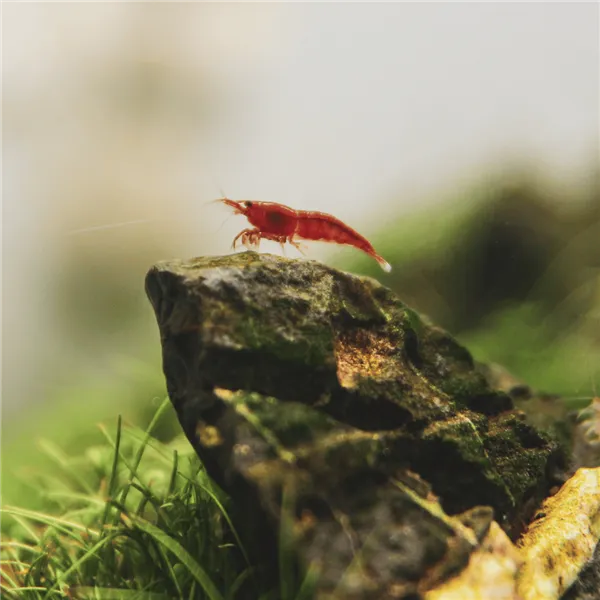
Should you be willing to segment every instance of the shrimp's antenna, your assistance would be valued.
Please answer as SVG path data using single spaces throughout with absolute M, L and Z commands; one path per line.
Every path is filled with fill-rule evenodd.
M 213 172 L 210 173 L 210 174 L 214 187 L 218 189 L 220 194 L 221 194 L 221 198 L 227 198 L 227 196 L 224 191 L 222 186 L 220 184 L 216 177 L 215 177 Z
M 104 230 L 117 228 L 131 225 L 147 223 L 159 221 L 159 219 L 140 219 L 138 220 L 121 222 L 103 225 L 87 227 L 68 231 L 66 235 L 77 235 L 85 233 Z
M 213 176 L 213 183 L 215 183 L 215 186 L 218 187 L 221 197 L 207 202 L 204 204 L 213 204 L 222 202 L 223 199 L 228 199 L 222 187 L 218 185 L 215 178 Z M 219 232 L 231 217 L 234 216 L 234 213 L 230 213 L 224 220 L 215 232 Z
M 235 215 L 232 213 L 230 213 L 223 221 L 216 231 L 217 232 L 219 232 L 231 217 Z
M 222 187 L 217 184 L 216 179 L 215 181 L 213 177 L 213 183 L 215 183 L 215 187 L 218 187 L 221 197 L 217 199 L 209 201 L 208 201 L 204 204 L 211 204 L 215 203 L 220 202 L 224 199 L 228 199 L 228 198 L 224 191 Z

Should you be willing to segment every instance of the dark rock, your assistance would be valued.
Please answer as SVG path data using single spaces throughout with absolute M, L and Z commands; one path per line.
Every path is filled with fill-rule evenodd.
M 588 562 L 579 575 L 578 579 L 567 591 L 563 596 L 561 600 L 598 600 L 600 597 L 600 542 L 596 547 L 592 559 Z
M 574 431 L 573 452 L 573 463 L 576 468 L 585 467 L 596 467 L 600 466 L 600 397 L 589 398 L 589 404 L 585 408 L 574 415 L 575 427 Z
M 600 412 L 600 402 L 595 402 L 593 398 L 588 398 L 589 405 L 580 411 L 574 410 L 573 401 L 554 394 L 541 393 L 533 390 L 523 382 L 519 380 L 503 367 L 496 364 L 477 364 L 477 368 L 482 374 L 493 389 L 510 397 L 516 408 L 523 411 L 527 422 L 537 430 L 542 431 L 559 441 L 565 452 L 569 457 L 568 469 L 554 469 L 555 485 L 562 485 L 578 468 L 600 466 L 600 445 L 597 441 L 600 437 L 600 429 L 598 425 Z M 582 402 L 586 399 L 577 399 Z
M 494 517 L 513 538 L 553 483 L 546 474 L 560 466 L 564 456 L 555 440 L 528 424 L 508 394 L 491 387 L 466 350 L 442 330 L 431 325 L 376 281 L 343 273 L 312 261 L 297 261 L 249 252 L 230 256 L 161 263 L 149 270 L 145 286 L 159 325 L 168 390 L 184 430 L 214 480 L 232 496 L 244 538 L 263 562 L 275 561 L 277 532 L 282 522 L 282 496 L 294 498 L 290 517 L 299 567 L 311 565 L 319 571 L 318 598 L 410 598 L 461 569 Z M 463 515 L 451 519 L 443 512 Z

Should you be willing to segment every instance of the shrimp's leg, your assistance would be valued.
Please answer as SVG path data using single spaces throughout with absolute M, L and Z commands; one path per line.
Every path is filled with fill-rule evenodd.
M 285 256 L 286 254 L 285 250 L 286 236 L 284 235 L 280 236 L 277 236 L 276 242 L 277 241 L 278 241 L 281 247 L 283 255 Z
M 260 241 L 262 236 L 261 232 L 257 230 L 248 234 L 247 238 L 247 242 L 246 246 L 253 249 L 257 250 L 259 249 Z
M 244 233 L 242 237 L 242 243 L 247 249 L 251 249 L 258 250 L 259 245 L 261 237 L 260 234 L 253 231 L 249 231 Z
M 293 233 L 287 240 L 290 244 L 294 246 L 302 255 L 306 255 L 305 251 L 306 247 L 300 244 L 293 239 Z
M 274 234 L 270 233 L 264 233 L 264 232 L 260 234 L 262 239 L 278 242 L 281 246 L 285 256 L 285 248 L 284 244 L 286 243 L 287 239 L 285 235 Z
M 254 234 L 258 234 L 260 240 L 260 233 L 258 229 L 243 229 L 234 239 L 232 245 L 232 249 L 236 249 L 236 244 L 239 238 L 242 238 L 242 245 L 246 245 L 248 238 Z

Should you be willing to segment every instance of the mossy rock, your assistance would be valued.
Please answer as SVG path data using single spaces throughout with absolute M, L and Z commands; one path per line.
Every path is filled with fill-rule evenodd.
M 556 482 L 549 474 L 562 471 L 564 455 L 557 441 L 526 422 L 508 394 L 491 387 L 466 350 L 446 332 L 434 326 L 376 281 L 342 272 L 313 261 L 300 261 L 249 252 L 236 255 L 159 263 L 147 273 L 146 289 L 159 325 L 168 390 L 184 430 L 214 480 L 230 494 L 246 540 L 265 561 L 274 557 L 282 512 L 282 494 L 293 497 L 292 519 L 297 560 L 302 567 L 317 565 L 319 598 L 403 598 L 448 576 L 466 562 L 476 543 L 473 530 L 448 516 L 484 506 L 512 537 Z M 361 569 L 355 569 L 359 548 Z

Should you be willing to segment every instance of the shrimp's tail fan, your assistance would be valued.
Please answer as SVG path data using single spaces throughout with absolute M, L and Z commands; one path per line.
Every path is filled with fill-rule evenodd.
M 379 264 L 383 270 L 387 273 L 391 272 L 392 268 L 392 267 L 384 258 L 379 255 L 375 254 L 373 257 Z

